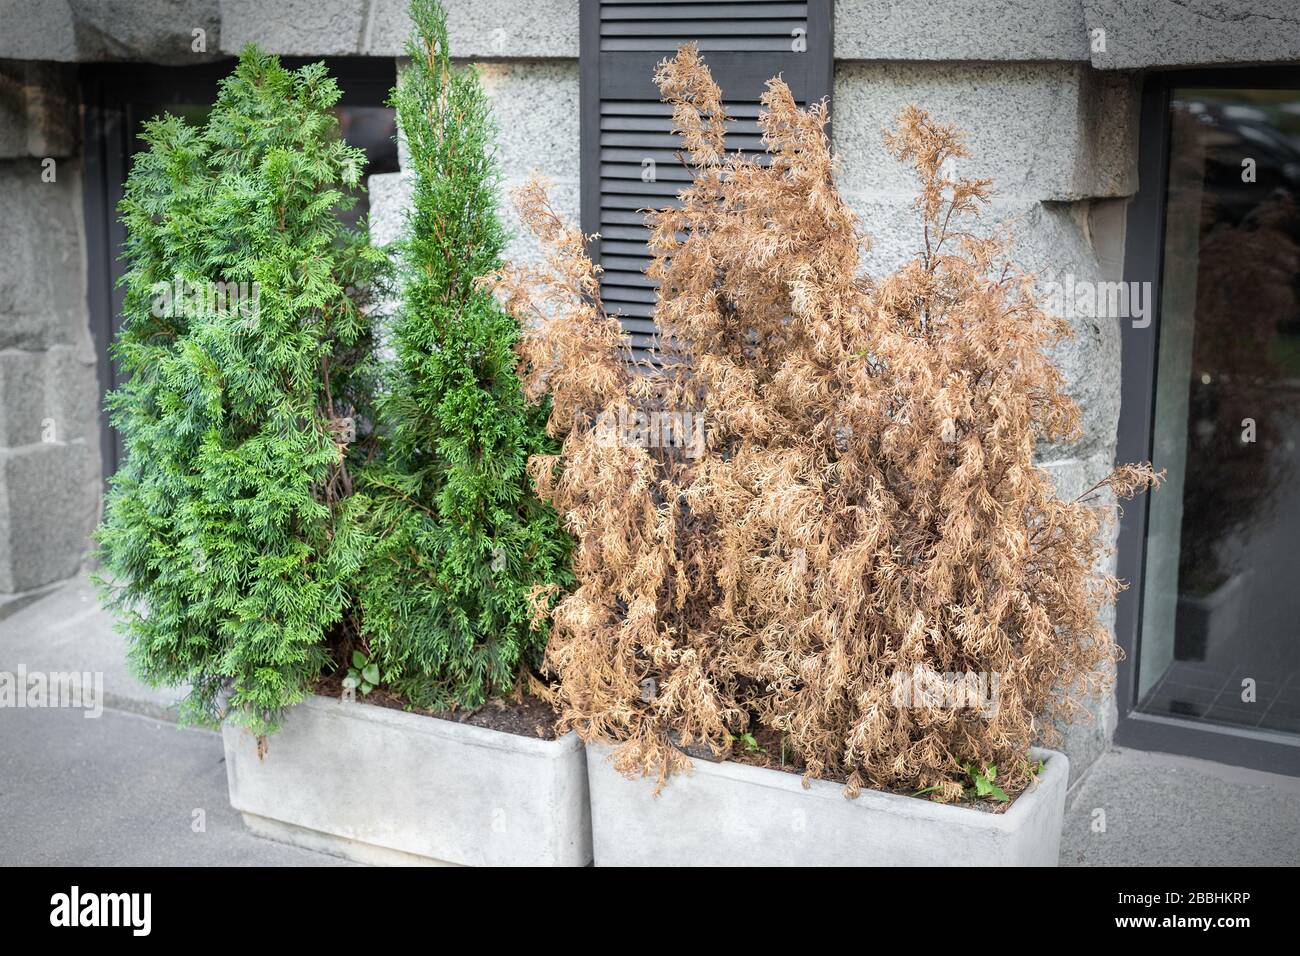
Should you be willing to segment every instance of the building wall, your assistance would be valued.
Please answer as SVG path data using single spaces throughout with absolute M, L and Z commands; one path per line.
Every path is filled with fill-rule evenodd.
M 98 511 L 100 485 L 98 387 L 86 299 L 85 251 L 75 88 L 70 70 L 62 66 L 0 60 L 0 277 L 0 603 L 76 573 L 83 562 Z
M 1284 0 L 837 0 L 835 22 L 834 143 L 843 160 L 839 181 L 874 239 L 868 270 L 883 273 L 915 253 L 918 236 L 908 177 L 884 152 L 881 135 L 900 106 L 914 102 L 966 130 L 972 155 L 957 171 L 994 179 L 996 197 L 979 228 L 1012 227 L 1014 257 L 1022 266 L 1049 277 L 1100 280 L 1121 279 L 1125 202 L 1136 190 L 1139 71 L 1154 67 L 1300 60 L 1300 6 Z M 186 63 L 232 54 L 251 41 L 279 54 L 402 56 L 406 33 L 405 0 L 0 0 L 0 100 L 0 352 L 0 599 L 68 576 L 81 564 L 98 506 L 97 383 L 88 327 L 76 120 L 49 90 L 72 96 L 68 72 L 54 64 L 116 60 Z M 578 220 L 578 0 L 446 0 L 452 45 L 459 57 L 480 63 L 499 126 L 499 160 L 507 188 L 538 169 L 554 181 L 557 210 Z M 1106 472 L 1113 461 L 1119 402 L 1120 344 L 1118 319 L 1074 319 L 1075 336 L 1056 353 L 1084 417 L 1085 436 L 1073 445 L 1040 448 L 1040 460 L 1071 497 Z M 1067 728 L 1067 748 L 1079 774 L 1106 744 L 1115 724 L 1115 702 L 1110 698 L 1095 706 L 1095 720 Z M 372 177 L 372 217 L 379 242 L 396 236 L 409 186 L 403 174 Z M 59 159 L 57 183 L 34 189 L 45 156 Z M 537 253 L 528 241 L 516 237 L 508 254 L 526 259 Z M 55 439 L 43 442 L 43 423 L 53 420 Z

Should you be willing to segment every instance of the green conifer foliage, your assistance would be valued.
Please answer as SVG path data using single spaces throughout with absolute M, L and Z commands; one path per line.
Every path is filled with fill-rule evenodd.
M 370 333 L 358 294 L 381 270 L 384 256 L 338 222 L 360 177 L 365 157 L 340 139 L 331 109 L 341 94 L 321 63 L 290 72 L 251 46 L 225 81 L 206 125 L 197 128 L 169 115 L 146 124 L 147 148 L 134 162 L 120 209 L 127 229 L 124 325 L 113 348 L 128 379 L 107 401 L 128 453 L 109 491 L 100 538 L 108 592 L 129 637 L 129 655 L 138 674 L 155 685 L 192 684 L 183 717 L 211 723 L 222 709 L 260 735 L 273 729 L 279 711 L 302 698 L 328 658 L 327 640 L 344 625 L 351 579 L 361 561 L 366 541 L 356 521 L 350 474 L 362 449 L 353 423 L 364 420 Z M 213 290 L 233 282 L 239 305 Z
M 416 28 L 407 46 L 412 63 L 403 73 L 393 98 L 415 176 L 413 205 L 399 250 L 401 305 L 390 336 L 396 358 L 384 376 L 389 386 L 379 402 L 381 456 L 360 481 L 372 505 L 368 521 L 374 546 L 358 584 L 364 631 L 388 681 L 417 705 L 428 707 L 474 706 L 516 687 L 525 668 L 539 667 L 547 632 L 533 626 L 530 595 L 539 588 L 568 585 L 568 541 L 553 510 L 535 496 L 525 470 L 530 455 L 554 452 L 543 427 L 549 409 L 528 402 L 517 377 L 514 348 L 520 327 L 475 280 L 499 267 L 505 234 L 497 215 L 498 179 L 493 157 L 494 129 L 486 96 L 475 69 L 451 69 L 445 12 L 432 0 L 415 0 L 410 11 Z

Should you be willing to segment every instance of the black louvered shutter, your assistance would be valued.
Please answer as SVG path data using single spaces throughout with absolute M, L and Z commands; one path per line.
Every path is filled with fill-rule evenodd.
M 652 78 L 657 64 L 685 42 L 696 42 L 721 89 L 733 122 L 729 129 L 728 148 L 755 152 L 762 148 L 756 121 L 765 81 L 780 73 L 802 106 L 829 96 L 832 82 L 832 0 L 734 2 L 581 0 L 581 213 L 584 232 L 601 234 L 591 254 L 603 267 L 601 290 L 607 311 L 619 312 L 638 352 L 650 346 L 654 333 L 654 284 L 643 274 L 649 260 L 643 209 L 672 204 L 690 175 L 677 157 L 681 141 L 673 134 L 669 107 L 661 103 Z M 646 182 L 642 174 L 651 159 L 654 163 L 654 181 Z

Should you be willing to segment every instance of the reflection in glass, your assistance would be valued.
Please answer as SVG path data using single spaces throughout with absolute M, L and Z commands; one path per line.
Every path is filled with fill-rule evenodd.
M 1172 106 L 1152 460 L 1157 468 L 1168 469 L 1168 483 L 1150 501 L 1138 678 L 1141 711 L 1272 731 L 1300 734 L 1300 495 L 1295 470 L 1300 449 L 1300 91 L 1187 89 L 1175 91 Z

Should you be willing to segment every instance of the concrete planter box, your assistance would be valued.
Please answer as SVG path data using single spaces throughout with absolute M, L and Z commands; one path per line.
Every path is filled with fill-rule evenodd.
M 590 821 L 584 749 L 575 734 L 548 741 L 365 704 L 315 696 L 287 712 L 281 730 L 271 737 L 266 758 L 259 760 L 254 736 L 229 724 L 222 728 L 231 804 L 257 834 L 368 863 L 389 864 L 537 865 L 587 865 L 591 859 Z
M 1032 750 L 1033 758 L 1046 761 L 1037 785 L 1017 798 L 1005 813 L 997 814 L 866 789 L 854 800 L 845 799 L 841 784 L 815 780 L 806 791 L 799 775 L 728 762 L 714 763 L 696 759 L 691 774 L 673 777 L 657 798 L 653 796 L 653 779 L 628 780 L 611 767 L 608 745 L 588 745 L 594 857 L 596 866 L 830 866 L 1057 865 L 1068 776 L 1068 758 L 1052 750 Z

